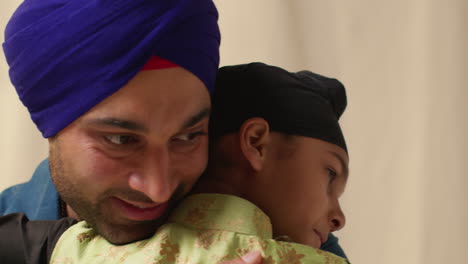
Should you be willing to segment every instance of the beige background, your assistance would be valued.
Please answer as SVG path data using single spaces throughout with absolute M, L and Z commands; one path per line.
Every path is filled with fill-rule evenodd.
M 347 87 L 349 105 L 342 121 L 351 156 L 351 175 L 343 203 L 348 219 L 346 228 L 339 233 L 342 244 L 353 263 L 367 264 L 376 263 L 384 264 L 405 263 L 415 264 L 466 263 L 465 253 L 468 248 L 468 211 L 467 198 L 468 176 L 466 172 L 468 140 L 468 124 L 466 116 L 468 112 L 466 78 L 468 74 L 468 0 L 399 0 L 387 1 L 379 0 L 329 1 L 307 0 L 216 0 L 220 14 L 220 24 L 223 36 L 221 49 L 222 65 L 259 61 L 277 65 L 290 70 L 307 69 L 340 79 Z M 31 123 L 8 80 L 6 64 L 1 56 L 0 73 L 0 168 L 2 172 L 0 190 L 12 184 L 27 180 L 38 162 L 47 156 L 47 145 Z M 0 4 L 0 28 L 3 32 L 7 20 L 20 1 L 16 0 L 3 0 Z

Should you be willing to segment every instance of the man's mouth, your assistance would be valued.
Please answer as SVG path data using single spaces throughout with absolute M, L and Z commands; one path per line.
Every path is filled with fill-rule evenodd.
M 121 198 L 113 197 L 111 201 L 112 201 L 112 205 L 116 207 L 119 213 L 124 217 L 130 220 L 137 221 L 150 221 L 156 219 L 160 217 L 165 213 L 168 206 L 168 202 L 162 203 L 153 203 L 133 201 L 122 199 Z

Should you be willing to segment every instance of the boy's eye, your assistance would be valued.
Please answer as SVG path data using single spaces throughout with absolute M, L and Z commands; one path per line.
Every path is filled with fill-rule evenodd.
M 135 137 L 127 135 L 106 135 L 105 137 L 109 142 L 117 145 L 121 145 L 128 144 L 136 142 L 136 141 Z
M 330 168 L 327 168 L 328 175 L 329 179 L 329 182 L 332 182 L 337 176 L 337 175 L 336 171 Z

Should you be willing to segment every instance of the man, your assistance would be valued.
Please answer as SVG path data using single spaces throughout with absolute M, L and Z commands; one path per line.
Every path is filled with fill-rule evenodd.
M 309 72 L 290 73 L 282 69 L 259 63 L 251 64 L 220 68 L 213 103 L 214 111 L 210 126 L 212 143 L 208 168 L 190 195 L 182 201 L 172 213 L 167 225 L 162 226 L 150 239 L 126 245 L 112 245 L 95 232 L 94 228 L 83 221 L 64 232 L 56 244 L 37 239 L 30 242 L 27 252 L 48 247 L 49 254 L 55 246 L 50 263 L 116 263 L 188 263 L 210 263 L 233 259 L 248 251 L 261 250 L 265 263 L 344 263 L 343 259 L 315 249 L 324 243 L 328 234 L 343 227 L 345 223 L 344 215 L 340 208 L 338 198 L 343 193 L 348 175 L 348 158 L 346 145 L 338 121 L 346 106 L 345 88 L 338 81 Z M 20 228 L 5 229 L 0 217 L 0 234 L 4 237 L 47 237 L 47 241 L 56 241 L 64 229 L 57 230 L 57 226 L 68 225 L 68 220 L 55 223 L 22 223 Z M 272 237 L 296 243 L 274 241 Z M 9 251 L 18 252 L 17 248 L 11 246 Z M 19 216 L 10 215 L 11 220 Z
M 210 100 L 209 92 L 213 90 L 219 59 L 219 34 L 216 9 L 211 0 L 166 0 L 162 1 L 144 0 L 135 1 L 79 0 L 68 1 L 44 0 L 27 0 L 17 9 L 6 28 L 4 48 L 12 82 L 38 128 L 49 141 L 50 151 L 50 176 L 39 171 L 29 183 L 13 187 L 1 193 L 0 213 L 23 212 L 32 219 L 56 219 L 65 215 L 88 220 L 105 237 L 114 243 L 125 243 L 147 237 L 155 231 L 174 202 L 190 189 L 206 167 L 208 142 L 207 135 Z M 49 167 L 44 162 L 39 170 Z
M 48 159 L 41 164 L 29 182 L 5 190 L 0 197 L 0 214 L 23 212 L 31 219 L 56 219 L 66 216 L 89 220 L 112 243 L 124 243 L 147 237 L 157 228 L 173 203 L 187 191 L 204 169 L 207 158 L 206 126 L 209 104 L 207 88 L 211 90 L 218 61 L 219 32 L 216 23 L 217 13 L 211 1 L 182 0 L 178 1 L 132 1 L 76 0 L 72 1 L 28 0 L 19 7 L 6 29 L 4 49 L 10 68 L 10 75 L 21 99 L 30 112 L 33 120 L 50 143 L 50 172 Z M 142 72 L 147 64 L 156 66 Z

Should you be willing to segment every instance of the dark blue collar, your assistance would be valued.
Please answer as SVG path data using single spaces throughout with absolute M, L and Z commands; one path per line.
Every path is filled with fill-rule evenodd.
M 50 176 L 50 172 L 47 158 L 38 165 L 31 179 L 26 183 L 15 185 L 3 191 L 0 195 L 0 215 L 3 215 L 16 212 L 22 212 L 26 214 L 30 220 L 54 220 L 60 218 L 60 214 L 59 197 L 56 189 Z

